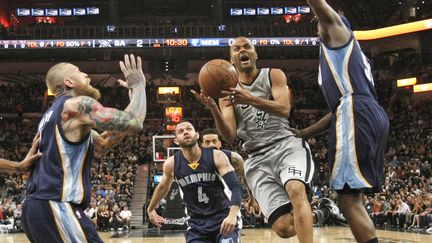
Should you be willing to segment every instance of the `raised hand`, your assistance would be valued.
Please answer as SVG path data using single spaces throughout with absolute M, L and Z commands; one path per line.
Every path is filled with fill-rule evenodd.
M 198 101 L 199 101 L 205 106 L 208 108 L 212 109 L 213 108 L 217 108 L 217 105 L 213 98 L 204 94 L 202 90 L 201 89 L 201 93 L 199 95 L 196 91 L 192 90 L 191 91 L 192 93 Z
M 135 58 L 134 54 L 127 55 L 127 53 L 124 57 L 124 61 L 120 61 L 120 67 L 126 79 L 127 87 L 131 89 L 135 88 L 139 85 L 143 85 L 145 87 L 146 83 L 146 79 L 142 70 L 142 62 L 140 57 Z M 121 80 L 123 82 L 119 82 L 122 86 L 125 81 Z

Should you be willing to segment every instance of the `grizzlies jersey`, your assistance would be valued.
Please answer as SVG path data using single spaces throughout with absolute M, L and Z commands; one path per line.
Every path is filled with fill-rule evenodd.
M 339 48 L 329 48 L 325 43 L 321 43 L 319 72 L 318 81 L 321 89 L 326 99 L 328 105 L 331 110 L 334 111 L 342 99 L 354 95 L 362 96 L 362 98 L 368 97 L 376 101 L 376 94 L 370 65 L 368 59 L 363 53 L 358 42 L 355 39 L 352 33 L 348 42 L 343 46 Z
M 224 152 L 226 156 L 227 154 L 227 156 L 230 162 L 231 162 L 232 156 L 232 151 L 224 149 L 219 150 L 223 152 Z
M 293 136 L 292 132 L 288 130 L 290 126 L 288 118 L 280 117 L 270 114 L 268 114 L 261 110 L 253 106 L 249 105 L 238 104 L 234 106 L 237 123 L 237 135 L 243 142 L 242 147 L 246 152 L 251 153 L 258 151 L 264 152 L 264 147 L 285 138 L 289 136 Z M 249 85 L 244 85 L 246 90 L 250 91 L 253 96 L 265 99 L 272 99 L 270 71 L 272 69 L 266 68 L 261 69 L 259 74 L 253 82 Z M 240 88 L 239 84 L 237 84 L 237 88 Z
M 210 148 L 201 148 L 202 154 L 197 164 L 190 164 L 180 151 L 174 155 L 174 177 L 183 192 L 183 196 L 189 215 L 193 217 L 200 217 L 212 215 L 224 211 L 231 205 L 230 201 L 224 191 L 224 185 L 219 176 L 214 162 L 213 153 L 214 149 Z
M 93 144 L 91 138 L 90 133 L 79 142 L 72 142 L 67 139 L 63 133 L 61 122 L 61 116 L 64 104 L 72 96 L 59 96 L 53 103 L 49 110 L 43 116 L 39 124 L 38 131 L 41 135 L 41 141 L 38 149 L 44 154 L 35 164 L 28 181 L 27 188 L 27 196 L 35 199 L 50 200 L 68 202 L 85 206 L 89 204 L 91 196 L 91 190 L 90 171 L 93 154 Z

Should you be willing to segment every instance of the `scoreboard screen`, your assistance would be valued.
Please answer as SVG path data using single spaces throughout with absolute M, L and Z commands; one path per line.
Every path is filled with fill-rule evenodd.
M 233 42 L 235 38 L 188 38 L 166 39 L 158 38 L 160 39 L 55 39 L 33 40 L 0 40 L 0 49 L 55 49 L 78 48 L 153 48 L 176 47 L 187 47 L 191 48 L 208 47 L 225 47 L 230 46 Z M 273 37 L 263 38 L 249 38 L 255 46 L 261 47 L 282 46 L 286 47 L 293 46 L 317 46 L 319 43 L 319 37 Z

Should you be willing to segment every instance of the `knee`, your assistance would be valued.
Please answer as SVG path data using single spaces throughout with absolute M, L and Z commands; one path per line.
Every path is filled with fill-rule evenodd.
M 281 238 L 289 238 L 295 236 L 296 234 L 294 226 L 292 225 L 281 223 L 276 223 L 275 221 L 275 224 L 273 224 L 272 228 L 277 235 Z
M 286 186 L 286 189 L 289 195 L 291 201 L 293 202 L 303 199 L 307 199 L 307 197 L 306 193 L 305 186 L 302 182 L 294 180 L 289 182 L 288 182 Z

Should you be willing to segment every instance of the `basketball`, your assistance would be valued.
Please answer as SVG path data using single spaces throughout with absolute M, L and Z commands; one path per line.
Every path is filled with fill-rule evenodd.
M 232 87 L 236 87 L 238 80 L 238 75 L 236 70 L 234 66 L 230 63 L 222 59 L 215 59 L 206 63 L 201 69 L 199 73 L 198 79 L 199 85 L 205 94 L 215 99 L 221 98 L 225 96 L 220 91 L 227 90 Z

